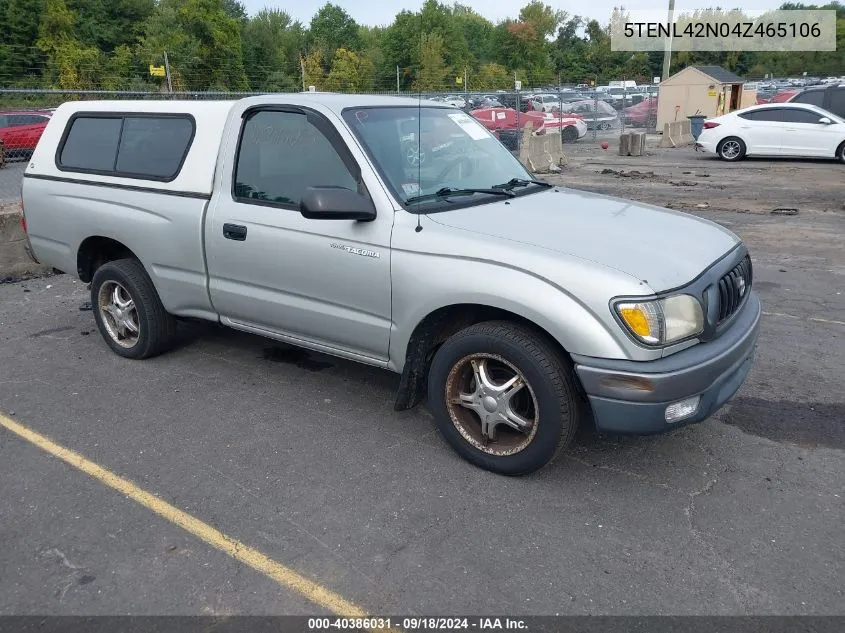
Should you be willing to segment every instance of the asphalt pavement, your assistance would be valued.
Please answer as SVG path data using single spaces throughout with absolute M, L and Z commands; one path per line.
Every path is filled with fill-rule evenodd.
M 150 361 L 125 361 L 109 351 L 95 328 L 85 285 L 65 275 L 0 285 L 0 409 L 3 413 L 374 614 L 711 614 L 843 614 L 845 565 L 845 398 L 841 368 L 845 363 L 845 299 L 842 294 L 841 218 L 801 216 L 779 220 L 784 238 L 773 241 L 769 217 L 722 213 L 718 218 L 748 240 L 756 256 L 755 281 L 765 309 L 755 368 L 733 403 L 706 422 L 657 437 L 611 439 L 582 428 L 572 448 L 550 467 L 525 478 L 506 478 L 482 471 L 461 460 L 440 438 L 425 407 L 398 413 L 391 408 L 399 379 L 392 374 L 203 323 L 182 323 L 178 349 Z M 0 614 L 321 614 L 326 610 L 21 438 L 0 427 Z M 813 244 L 803 237 L 812 228 Z

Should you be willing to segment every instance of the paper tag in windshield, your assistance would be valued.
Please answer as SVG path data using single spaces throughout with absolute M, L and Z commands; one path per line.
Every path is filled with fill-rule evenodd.
M 458 125 L 469 136 L 474 140 L 481 140 L 489 137 L 488 131 L 465 113 L 455 113 L 448 115 L 450 119 Z
M 410 196 L 418 194 L 420 192 L 420 188 L 419 183 L 411 182 L 413 183 L 403 183 L 402 187 L 406 195 Z

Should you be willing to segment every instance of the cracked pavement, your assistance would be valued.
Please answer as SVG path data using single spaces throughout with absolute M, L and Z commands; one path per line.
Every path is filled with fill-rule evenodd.
M 458 458 L 439 437 L 425 408 L 397 413 L 391 408 L 398 378 L 390 373 L 291 348 L 208 324 L 180 323 L 181 344 L 174 352 L 145 362 L 125 361 L 109 351 L 95 328 L 84 284 L 62 275 L 0 286 L 0 410 L 376 614 L 789 614 L 842 615 L 845 568 L 845 396 L 842 373 L 845 358 L 843 222 L 842 214 L 804 212 L 788 217 L 722 211 L 707 213 L 747 239 L 755 259 L 756 282 L 765 310 L 755 368 L 735 400 L 711 420 L 664 435 L 644 438 L 602 438 L 583 428 L 571 449 L 548 468 L 527 478 L 505 478 L 481 471 Z M 93 480 L 0 429 L 0 614 L 318 614 L 320 610 Z

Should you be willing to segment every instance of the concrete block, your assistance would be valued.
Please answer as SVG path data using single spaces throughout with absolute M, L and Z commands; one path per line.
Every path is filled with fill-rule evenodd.
M 520 160 L 531 172 L 542 173 L 560 171 L 560 166 L 564 160 L 562 138 L 559 133 L 548 133 L 544 130 L 540 133 L 534 133 L 532 127 L 529 122 L 524 128 L 520 152 Z
M 630 154 L 630 149 L 631 133 L 621 133 L 619 139 L 619 152 L 618 152 L 620 156 L 626 156 Z
M 671 122 L 664 124 L 664 129 L 663 136 L 660 143 L 660 147 L 676 147 L 685 146 L 691 144 L 694 140 L 691 133 L 691 123 L 687 118 L 683 121 Z
M 632 132 L 630 135 L 630 156 L 642 156 L 645 151 L 645 144 L 646 136 L 644 132 Z
M 28 241 L 22 227 L 21 221 L 22 215 L 20 204 L 14 204 L 0 207 L 0 279 L 9 277 L 13 278 L 49 272 L 50 268 L 35 262 L 28 252 Z

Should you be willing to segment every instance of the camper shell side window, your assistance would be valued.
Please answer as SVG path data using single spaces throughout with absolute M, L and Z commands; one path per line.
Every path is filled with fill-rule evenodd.
M 79 112 L 70 117 L 55 156 L 56 167 L 62 171 L 166 182 L 171 182 L 177 177 L 187 156 L 196 132 L 196 123 L 194 117 L 188 114 Z

